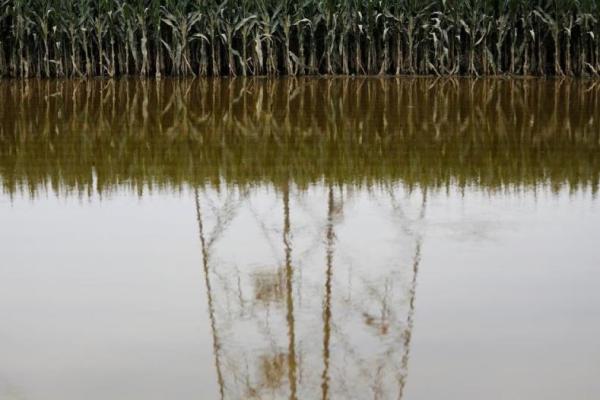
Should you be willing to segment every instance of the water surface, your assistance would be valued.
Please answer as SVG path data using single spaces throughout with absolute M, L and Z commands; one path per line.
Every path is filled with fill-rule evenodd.
M 0 84 L 0 399 L 316 399 L 516 399 L 592 399 L 600 396 L 600 313 L 599 270 L 600 204 L 597 196 L 600 172 L 600 88 L 587 81 L 528 80 L 331 79 L 219 80 L 25 81 Z

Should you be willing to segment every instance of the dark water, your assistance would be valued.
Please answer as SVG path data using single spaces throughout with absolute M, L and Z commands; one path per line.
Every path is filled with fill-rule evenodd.
M 600 397 L 600 248 L 600 201 L 600 86 L 589 81 L 523 80 L 338 79 L 278 80 L 46 81 L 0 82 L 0 399 L 305 399 L 595 399 Z

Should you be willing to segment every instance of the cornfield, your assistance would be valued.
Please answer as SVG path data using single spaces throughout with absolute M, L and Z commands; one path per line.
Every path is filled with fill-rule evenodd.
M 300 0 L 0 0 L 0 76 L 19 78 L 33 77 L 162 76 L 233 76 L 330 74 L 357 75 L 389 74 L 400 75 L 557 75 L 600 76 L 600 2 L 593 0 Z

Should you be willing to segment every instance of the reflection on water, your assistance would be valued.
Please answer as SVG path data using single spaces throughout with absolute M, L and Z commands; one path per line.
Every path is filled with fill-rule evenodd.
M 303 185 L 325 178 L 338 183 L 372 183 L 398 179 L 409 185 L 442 186 L 452 184 L 500 188 L 512 185 L 568 185 L 573 189 L 581 185 L 598 186 L 600 131 L 600 85 L 582 81 L 498 80 L 362 79 L 234 80 L 156 81 L 32 81 L 0 83 L 0 173 L 5 191 L 13 192 L 21 187 L 33 192 L 41 188 L 105 192 L 116 185 L 153 186 L 216 183 L 284 182 L 290 179 Z
M 598 366 L 580 355 L 600 353 L 592 339 L 600 304 L 595 288 L 597 251 L 590 244 L 600 231 L 597 194 L 600 174 L 600 86 L 585 81 L 553 80 L 307 79 L 270 80 L 40 81 L 0 82 L 0 312 L 0 354 L 0 400 L 16 398 L 73 399 L 153 399 L 198 397 L 228 399 L 331 399 L 474 398 L 562 398 L 576 386 L 582 396 L 600 394 L 595 378 Z M 546 370 L 552 361 L 570 365 L 570 371 Z M 565 346 L 566 333 L 577 339 Z
M 362 398 L 401 399 L 407 377 L 422 237 L 420 225 L 425 217 L 427 197 L 423 190 L 421 204 L 396 199 L 394 191 L 371 193 L 368 203 L 375 203 L 378 214 L 369 215 L 370 223 L 364 225 L 364 207 L 357 206 L 356 194 L 338 186 L 314 186 L 306 192 L 286 184 L 275 199 L 259 191 L 224 188 L 217 194 L 211 190 L 195 190 L 195 200 L 217 376 L 221 397 L 234 399 L 245 398 Z M 388 231 L 384 226 L 389 218 L 396 219 L 397 226 Z M 371 223 L 381 228 L 377 230 L 366 229 Z M 383 247 L 383 251 L 368 251 Z

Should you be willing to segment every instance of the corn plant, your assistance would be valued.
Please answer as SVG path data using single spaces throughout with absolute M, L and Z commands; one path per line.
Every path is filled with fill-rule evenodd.
M 243 75 L 364 74 L 457 75 L 559 75 L 600 76 L 600 7 L 597 0 L 221 0 L 0 0 L 0 77 L 79 77 L 133 75 L 144 76 Z

